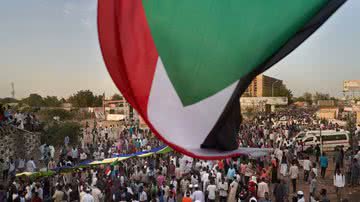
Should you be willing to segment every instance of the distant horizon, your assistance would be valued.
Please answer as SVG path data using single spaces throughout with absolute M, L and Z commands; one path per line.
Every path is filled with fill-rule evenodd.
M 89 90 L 95 94 L 93 95 L 101 95 L 105 93 L 105 97 L 108 98 L 114 95 L 114 94 L 118 94 L 122 95 L 121 92 L 117 91 L 119 92 L 109 93 L 111 92 L 106 93 L 105 91 L 97 93 L 94 90 L 90 89 L 80 89 L 73 92 L 68 95 L 63 95 L 61 96 L 53 94 L 43 94 L 35 92 L 31 92 L 23 97 L 17 97 L 15 94 L 15 99 L 19 100 L 23 99 L 27 97 L 31 94 L 37 94 L 41 96 L 42 97 L 52 96 L 56 96 L 59 100 L 63 98 L 66 99 L 75 94 L 79 91 L 85 90 Z M 285 81 L 280 78 L 273 77 L 266 74 L 262 74 L 265 76 L 268 76 L 277 79 L 282 80 L 283 84 L 290 90 L 292 91 L 293 95 L 294 98 L 299 97 L 303 95 L 304 93 L 308 93 L 315 94 L 316 92 L 321 93 L 328 94 L 332 97 L 338 98 L 339 99 L 344 97 L 342 96 L 333 96 L 329 93 L 318 91 L 314 90 L 313 92 L 307 91 L 306 91 L 301 94 L 297 94 L 291 89 L 286 85 L 286 81 Z M 0 97 L 0 99 L 8 98 L 12 98 L 11 95 L 10 96 Z M 16 89 L 15 90 L 16 92 Z
M 97 0 L 69 0 L 59 1 L 31 0 L 25 1 L 13 0 L 4 2 L 0 10 L 0 16 L 3 32 L 0 32 L 0 53 L 1 57 L 0 64 L 0 98 L 11 97 L 11 82 L 15 83 L 15 96 L 19 99 L 26 97 L 31 93 L 36 93 L 42 96 L 68 97 L 80 90 L 90 90 L 98 95 L 104 93 L 108 95 L 119 93 L 107 71 L 103 61 L 99 46 L 97 34 L 96 17 Z M 314 93 L 319 92 L 329 94 L 334 97 L 342 98 L 343 80 L 360 79 L 360 58 L 358 54 L 360 50 L 360 26 L 356 26 L 355 19 L 360 19 L 360 1 L 349 1 L 303 44 L 273 67 L 263 74 L 283 80 L 284 84 L 292 91 L 296 98 L 306 92 Z

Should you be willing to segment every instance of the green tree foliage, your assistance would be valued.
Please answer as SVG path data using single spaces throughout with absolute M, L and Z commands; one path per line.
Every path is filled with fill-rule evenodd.
M 303 95 L 295 99 L 295 101 L 306 102 L 310 104 L 311 106 L 312 102 L 312 97 L 313 97 L 311 93 L 307 92 L 306 91 Z
M 21 103 L 25 104 L 31 107 L 58 107 L 62 104 L 61 103 L 56 96 L 51 96 L 43 97 L 38 94 L 37 94 L 33 93 L 35 94 L 30 94 L 29 97 L 25 98 L 21 100 Z
M 114 100 L 121 100 L 124 98 L 122 96 L 118 94 L 114 94 L 111 99 Z
M 276 93 L 276 94 L 273 95 L 276 97 L 287 97 L 290 104 L 291 102 L 292 104 L 293 98 L 293 94 L 291 90 L 286 87 L 286 85 L 282 84 L 284 85 L 281 85 L 279 89 Z
M 22 99 L 21 103 L 22 101 L 25 104 L 29 105 L 31 107 L 39 107 L 44 106 L 44 102 L 43 98 L 38 94 L 35 93 L 31 94 L 30 93 L 29 97 Z
M 0 103 L 4 104 L 11 103 L 18 103 L 19 101 L 18 100 L 14 98 L 7 97 L 5 98 L 0 98 Z
M 312 97 L 313 98 L 312 94 L 308 92 L 306 92 L 303 94 L 304 100 L 304 101 L 309 102 L 307 103 L 312 104 L 312 99 L 313 101 Z
M 95 96 L 94 103 L 93 102 L 93 107 L 101 107 L 102 105 L 103 99 L 103 95 L 97 95 L 99 96 Z
M 58 107 L 62 104 L 61 103 L 56 96 L 48 96 L 44 98 L 43 97 L 44 104 L 45 106 L 50 107 Z
M 61 98 L 60 101 L 61 105 L 62 104 L 67 102 L 65 98 Z
M 330 100 L 330 95 L 328 94 L 317 92 L 316 92 L 313 97 L 313 98 L 315 101 L 322 100 Z
M 103 96 L 101 95 L 96 96 L 89 90 L 83 90 L 79 91 L 75 94 L 69 97 L 68 101 L 74 106 L 72 107 L 97 107 L 102 106 L 102 100 Z
M 60 146 L 64 144 L 64 137 L 69 136 L 71 145 L 78 145 L 81 135 L 82 135 L 80 131 L 81 126 L 79 123 L 75 122 L 55 122 L 48 126 L 45 130 L 41 137 L 41 140 L 42 144 L 46 143 L 50 143 L 55 146 Z
M 63 109 L 41 109 L 38 113 L 39 116 L 42 120 L 47 121 L 53 120 L 54 117 L 59 117 L 61 121 L 68 120 L 70 120 L 74 118 L 75 114 L 73 112 L 67 111 Z

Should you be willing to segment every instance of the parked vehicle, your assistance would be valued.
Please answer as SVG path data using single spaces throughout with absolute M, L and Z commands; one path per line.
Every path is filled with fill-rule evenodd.
M 322 138 L 323 151 L 333 151 L 337 147 L 341 147 L 341 146 L 346 150 L 350 147 L 350 143 L 349 132 L 347 131 L 339 131 L 337 132 L 329 132 L 321 133 L 321 137 L 320 138 L 320 133 L 316 134 L 311 134 L 305 135 L 305 137 L 301 140 L 304 144 L 304 150 L 308 149 L 310 147 L 315 147 L 318 143 L 319 145 Z

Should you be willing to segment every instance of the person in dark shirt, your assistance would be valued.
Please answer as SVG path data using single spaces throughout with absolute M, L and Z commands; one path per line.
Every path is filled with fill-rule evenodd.
M 286 198 L 286 187 L 285 183 L 286 183 L 284 179 L 280 179 L 282 180 L 278 180 L 278 182 L 275 186 L 274 191 L 275 201 L 278 202 L 284 202 Z
M 354 158 L 351 165 L 351 186 L 356 186 L 358 184 L 358 180 L 360 172 L 360 167 L 356 158 Z
M 325 189 L 321 189 L 320 194 L 321 198 L 320 202 L 330 202 L 330 201 L 327 196 L 327 190 Z
M 42 200 L 39 196 L 38 192 L 33 192 L 32 195 L 33 196 L 31 200 L 31 202 L 42 202 Z

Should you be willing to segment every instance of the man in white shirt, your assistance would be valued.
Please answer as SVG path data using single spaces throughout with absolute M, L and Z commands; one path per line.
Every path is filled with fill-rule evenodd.
M 261 182 L 259 183 L 258 184 L 258 189 L 257 194 L 260 200 L 261 199 L 265 199 L 265 193 L 268 192 L 269 194 L 269 187 L 267 183 L 266 183 L 264 178 L 261 178 Z
M 33 158 L 31 158 L 26 164 L 26 171 L 29 172 L 34 172 L 36 168 L 36 166 L 33 160 Z
M 87 155 L 83 150 L 80 154 L 80 161 L 85 161 L 87 159 Z
M 220 200 L 220 202 L 226 202 L 227 197 L 228 193 L 228 191 L 229 185 L 228 187 L 228 182 L 226 182 L 224 176 L 222 176 L 221 181 L 221 183 L 220 181 L 218 185 Z
M 93 186 L 92 188 L 91 195 L 93 196 L 94 200 L 94 202 L 100 202 L 103 197 L 103 195 L 101 191 L 97 187 Z
M 206 186 L 209 180 L 209 172 L 208 174 L 207 169 L 205 169 L 202 174 L 201 176 L 201 180 L 203 184 L 203 191 L 206 191 Z
M 210 184 L 208 185 L 206 190 L 208 195 L 208 201 L 211 202 L 215 202 L 216 196 L 217 187 L 216 186 L 213 179 L 211 179 L 210 182 Z
M 292 183 L 293 189 L 293 193 L 296 193 L 296 181 L 299 175 L 299 171 L 297 165 L 296 166 L 296 162 L 295 159 L 292 163 L 292 165 L 289 170 L 289 175 Z
M 311 165 L 311 160 L 310 162 L 309 157 L 306 157 L 304 161 L 303 161 L 304 177 L 304 181 L 306 182 L 308 181 L 309 173 L 310 175 Z
M 89 188 L 86 188 L 85 193 L 85 194 L 82 198 L 81 202 L 95 202 L 94 199 L 94 197 L 89 193 L 91 192 Z
M 18 161 L 18 167 L 17 167 L 20 172 L 23 172 L 25 168 L 25 160 L 22 158 L 21 157 Z
M 147 200 L 147 195 L 145 191 L 144 192 L 143 187 L 140 187 L 139 196 L 139 201 L 142 202 L 146 202 Z
M 199 189 L 198 185 L 195 185 L 195 190 L 192 195 L 191 197 L 193 201 L 196 201 L 205 202 L 205 200 L 204 193 L 200 190 Z

